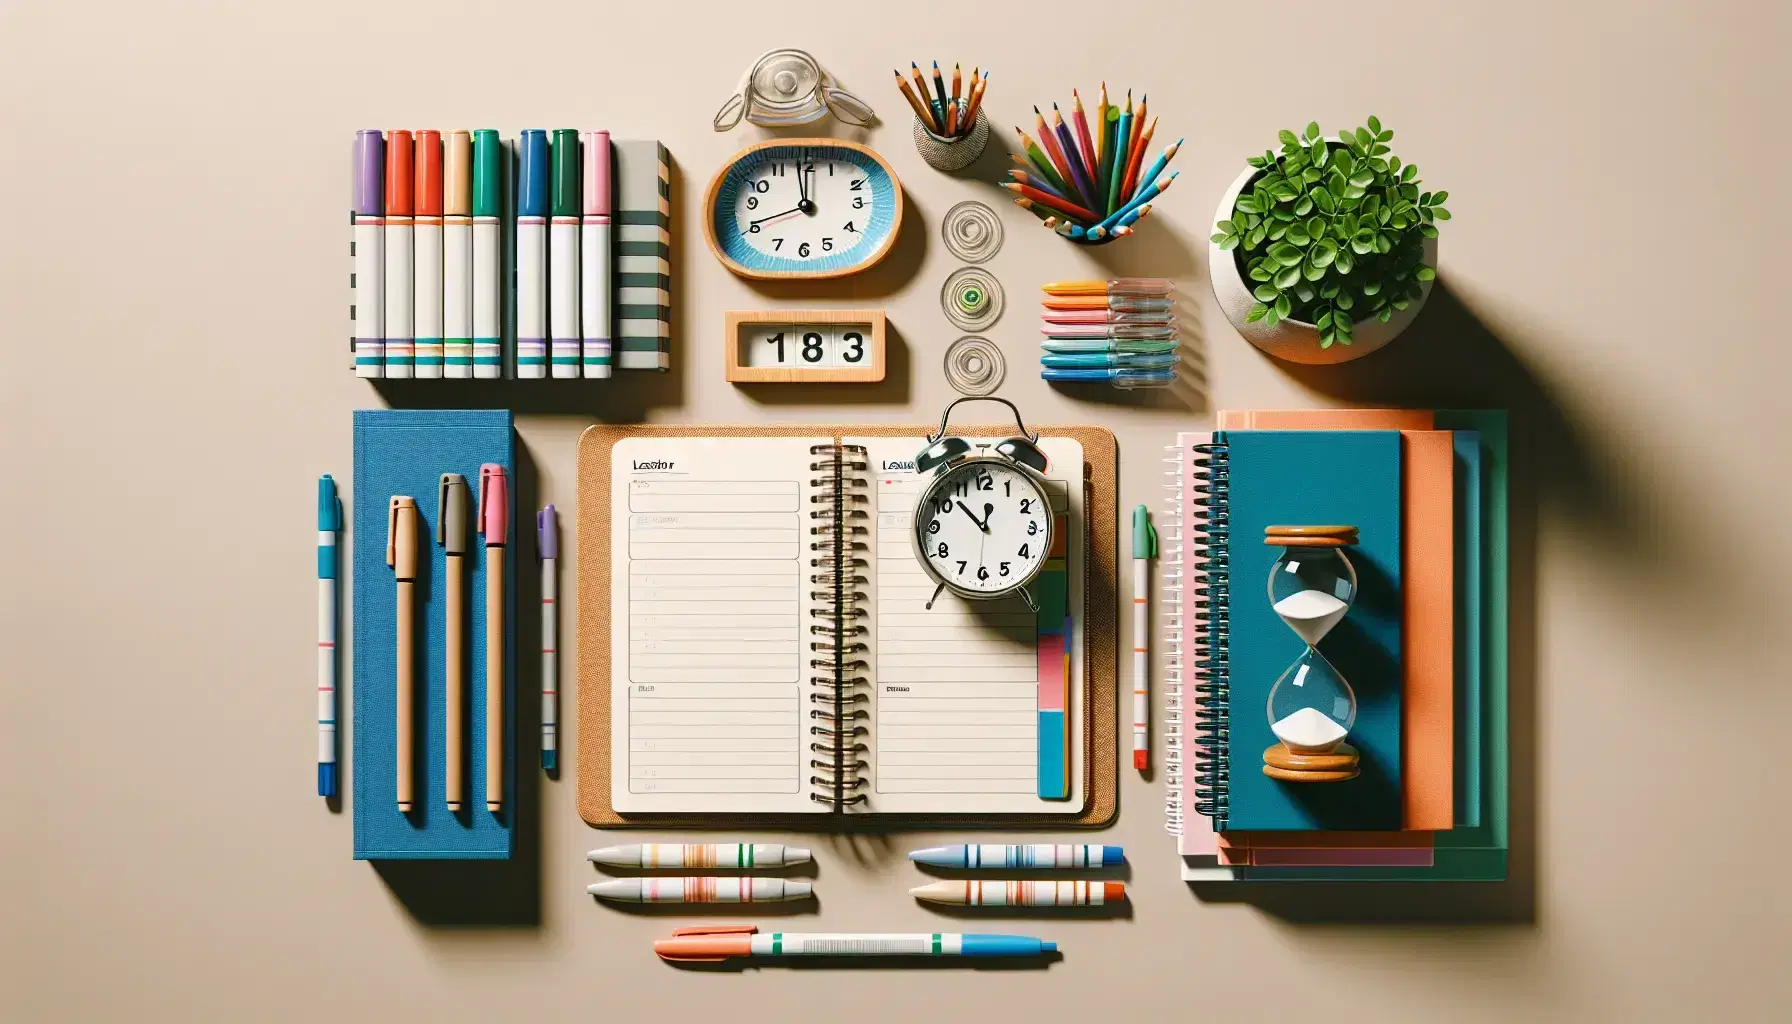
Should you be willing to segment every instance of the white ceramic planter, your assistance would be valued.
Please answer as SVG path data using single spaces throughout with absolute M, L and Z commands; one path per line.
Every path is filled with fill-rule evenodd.
M 1403 311 L 1396 311 L 1386 323 L 1374 319 L 1354 323 L 1352 343 L 1321 348 L 1316 325 L 1286 319 L 1271 327 L 1260 321 L 1249 322 L 1245 319 L 1255 302 L 1245 279 L 1238 273 L 1233 251 L 1220 250 L 1218 244 L 1210 241 L 1208 254 L 1211 285 L 1216 299 L 1235 329 L 1257 348 L 1279 359 L 1304 364 L 1334 364 L 1360 358 L 1378 350 L 1399 335 L 1411 324 L 1428 299 L 1434 282 L 1423 282 L 1421 298 Z M 1247 166 L 1223 196 L 1209 225 L 1231 217 L 1237 198 L 1261 171 Z M 1434 268 L 1437 264 L 1437 238 L 1425 238 L 1423 245 L 1423 261 Z

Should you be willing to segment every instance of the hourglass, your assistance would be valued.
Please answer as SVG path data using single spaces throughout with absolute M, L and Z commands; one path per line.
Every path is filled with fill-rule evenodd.
M 1266 707 L 1271 729 L 1279 742 L 1264 750 L 1264 774 L 1287 782 L 1339 782 L 1358 776 L 1358 751 L 1344 740 L 1357 717 L 1357 699 L 1347 680 L 1319 651 L 1317 645 L 1345 616 L 1357 595 L 1357 575 L 1344 549 L 1356 543 L 1357 532 L 1354 526 L 1270 526 L 1265 529 L 1265 543 L 1283 549 L 1270 571 L 1267 594 L 1275 612 L 1307 645 L 1305 652 L 1286 669 L 1270 691 Z

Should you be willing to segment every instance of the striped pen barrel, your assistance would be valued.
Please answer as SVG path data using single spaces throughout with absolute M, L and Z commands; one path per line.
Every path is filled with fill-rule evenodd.
M 540 379 L 548 376 L 548 242 L 551 176 L 550 144 L 544 129 L 524 129 L 520 138 L 515 239 L 516 377 L 524 379 Z
M 676 930 L 671 938 L 656 940 L 654 950 L 664 960 L 687 962 L 716 962 L 735 957 L 835 956 L 860 957 L 885 956 L 1024 957 L 1054 953 L 1058 950 L 1054 942 L 1023 936 L 965 933 L 758 933 L 755 925 L 714 925 Z
M 338 608 L 337 592 L 338 560 L 337 536 L 342 524 L 341 506 L 332 475 L 326 474 L 319 478 L 317 496 L 318 529 L 317 570 L 318 574 L 317 791 L 320 797 L 333 798 L 338 792 L 337 735 L 337 664 L 336 651 Z
M 909 858 L 916 863 L 938 867 L 969 869 L 996 869 L 1019 868 L 1046 869 L 1072 869 L 1119 865 L 1125 863 L 1122 847 L 1084 844 L 1033 844 L 1027 845 L 969 844 L 964 845 L 929 848 L 910 852 Z
M 1096 881 L 1008 881 L 944 880 L 911 889 L 909 894 L 925 901 L 964 906 L 1049 907 L 1095 906 L 1112 905 L 1125 899 L 1125 889 L 1123 883 Z
M 615 879 L 587 886 L 587 893 L 601 898 L 625 902 L 652 903 L 722 903 L 726 904 L 789 901 L 809 898 L 812 894 L 812 883 L 775 878 L 734 876 L 672 878 L 656 877 Z
M 777 844 L 632 844 L 592 850 L 588 855 L 589 861 L 611 867 L 654 869 L 733 868 L 774 868 L 810 862 L 813 853 L 807 848 Z
M 541 648 L 541 768 L 551 773 L 557 770 L 557 636 L 558 632 L 557 599 L 558 520 L 556 507 L 549 503 L 537 514 L 538 554 L 540 562 L 541 616 L 542 637 Z

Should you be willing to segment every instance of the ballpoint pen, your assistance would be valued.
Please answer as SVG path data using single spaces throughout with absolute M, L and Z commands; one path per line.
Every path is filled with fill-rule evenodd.
M 1149 677 L 1148 634 L 1150 622 L 1149 597 L 1150 591 L 1149 562 L 1157 553 L 1157 537 L 1150 521 L 1147 507 L 1140 503 L 1133 512 L 1133 676 L 1133 765 L 1136 770 L 1145 771 L 1149 764 Z
M 540 564 L 541 614 L 542 639 L 541 648 L 541 767 L 546 773 L 557 770 L 557 593 L 558 520 L 555 506 L 549 503 L 537 514 L 538 553 Z
M 332 475 L 324 474 L 318 480 L 317 500 L 318 534 L 317 564 L 318 582 L 318 619 L 317 794 L 329 798 L 337 796 L 338 780 L 336 721 L 337 701 L 337 661 L 336 657 L 338 549 L 337 534 L 341 527 L 341 505 Z
M 479 531 L 484 540 L 486 585 L 485 604 L 486 638 L 485 699 L 485 723 L 486 803 L 488 811 L 495 812 L 502 810 L 504 785 L 503 759 L 504 709 L 504 646 L 505 548 L 507 541 L 509 503 L 507 478 L 502 465 L 487 463 L 480 467 Z
M 396 671 L 395 676 L 396 738 L 396 800 L 400 813 L 410 813 L 414 800 L 414 717 L 415 585 L 418 562 L 418 512 L 413 497 L 398 495 L 389 500 L 387 564 L 393 569 L 396 583 Z
M 445 801 L 449 811 L 459 811 L 465 802 L 466 688 L 466 556 L 468 548 L 468 485 L 464 476 L 457 473 L 441 474 L 438 489 L 438 511 L 436 541 L 445 550 L 446 604 L 445 738 L 446 742 Z
M 655 940 L 654 951 L 666 961 L 713 962 L 735 957 L 834 956 L 930 956 L 1007 957 L 1036 956 L 1057 951 L 1056 943 L 1023 936 L 963 933 L 759 933 L 754 925 L 717 925 L 676 930 L 671 938 Z

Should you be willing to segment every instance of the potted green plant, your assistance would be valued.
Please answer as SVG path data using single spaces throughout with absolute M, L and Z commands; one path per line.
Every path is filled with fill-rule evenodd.
M 1280 150 L 1252 156 L 1219 205 L 1209 251 L 1210 276 L 1216 298 L 1239 333 L 1272 356 L 1300 363 L 1336 363 L 1364 356 L 1388 343 L 1410 324 L 1426 300 L 1436 274 L 1438 222 L 1450 219 L 1445 192 L 1422 191 L 1417 166 L 1403 163 L 1387 146 L 1395 134 L 1372 115 L 1364 127 L 1342 130 L 1328 142 L 1315 121 L 1301 134 L 1279 131 Z

